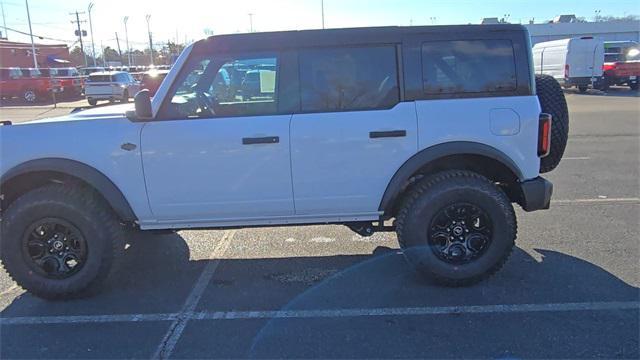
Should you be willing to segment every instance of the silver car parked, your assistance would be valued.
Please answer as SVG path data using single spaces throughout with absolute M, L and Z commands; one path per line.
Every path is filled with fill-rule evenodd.
M 89 104 L 93 106 L 100 100 L 107 100 L 114 103 L 117 100 L 121 102 L 128 102 L 128 99 L 136 94 L 140 89 L 140 82 L 135 80 L 128 72 L 116 71 L 106 71 L 93 73 L 89 75 L 85 83 L 85 94 Z

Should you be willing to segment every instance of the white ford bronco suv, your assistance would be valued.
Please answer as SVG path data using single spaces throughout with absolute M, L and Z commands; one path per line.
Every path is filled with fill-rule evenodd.
M 443 285 L 460 286 L 475 283 L 499 270 L 512 250 L 517 232 L 513 202 L 530 211 L 549 208 L 553 185 L 538 175 L 558 166 L 566 145 L 569 115 L 561 88 L 551 76 L 534 77 L 529 36 L 525 28 L 517 25 L 394 27 L 277 32 L 214 36 L 187 46 L 151 101 L 145 90 L 136 94 L 134 103 L 77 111 L 62 117 L 0 126 L 2 217 L 1 257 L 5 269 L 18 284 L 35 295 L 46 298 L 65 298 L 93 292 L 116 268 L 131 231 L 237 228 L 241 227 L 312 224 L 344 224 L 365 237 L 377 231 L 395 231 L 407 260 L 421 273 Z

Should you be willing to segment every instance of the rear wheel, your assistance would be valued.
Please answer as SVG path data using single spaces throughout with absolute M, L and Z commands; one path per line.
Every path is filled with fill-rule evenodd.
M 37 296 L 49 299 L 68 298 L 90 293 L 97 289 L 117 267 L 125 245 L 124 230 L 115 216 L 101 198 L 93 192 L 84 192 L 72 187 L 55 184 L 30 191 L 13 202 L 6 211 L 2 224 L 2 235 L 0 246 L 2 253 L 2 262 L 9 275 L 22 287 Z
M 610 84 L 607 77 L 603 77 L 599 84 L 598 89 L 602 91 L 608 91 L 610 87 Z
M 579 85 L 578 88 L 579 92 L 582 93 L 586 93 L 588 89 L 588 86 L 586 85 Z
M 94 106 L 97 104 L 97 100 L 95 99 L 90 98 L 88 99 L 87 100 L 89 104 L 89 105 Z
M 514 246 L 516 234 L 516 218 L 512 205 L 504 192 L 487 179 L 473 172 L 455 170 L 438 173 L 423 179 L 407 196 L 397 217 L 396 228 L 400 245 L 408 262 L 420 273 L 426 277 L 446 286 L 462 286 L 476 283 L 498 271 L 506 261 Z
M 554 170 L 560 162 L 562 158 L 567 145 L 569 129 L 569 113 L 565 97 L 559 83 L 552 76 L 544 75 L 536 75 L 536 89 L 542 112 L 552 114 L 551 145 L 550 153 L 540 161 L 540 172 L 545 173 Z
M 123 93 L 122 97 L 121 102 L 126 103 L 130 102 L 129 101 L 129 95 L 128 90 L 125 90 Z
M 639 89 L 639 83 L 637 82 L 633 83 L 629 83 L 631 84 L 629 85 L 631 89 L 631 90 L 638 91 Z

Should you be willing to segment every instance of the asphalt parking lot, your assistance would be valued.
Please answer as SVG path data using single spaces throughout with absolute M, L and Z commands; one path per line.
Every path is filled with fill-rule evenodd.
M 516 249 L 504 268 L 491 279 L 469 288 L 442 288 L 424 282 L 405 265 L 393 233 L 380 233 L 365 239 L 340 226 L 318 226 L 218 231 L 185 231 L 170 235 L 141 234 L 131 241 L 120 277 L 111 281 L 103 292 L 93 298 L 63 302 L 47 302 L 27 294 L 0 271 L 0 358 L 239 358 L 407 358 L 640 358 L 640 194 L 639 171 L 640 137 L 640 103 L 636 93 L 616 88 L 605 95 L 595 92 L 584 95 L 567 92 L 571 116 L 571 136 L 562 164 L 547 176 L 556 186 L 551 210 L 529 213 L 518 210 L 519 232 Z M 17 107 L 2 107 L 2 120 L 31 117 Z M 68 112 L 72 105 L 49 112 Z

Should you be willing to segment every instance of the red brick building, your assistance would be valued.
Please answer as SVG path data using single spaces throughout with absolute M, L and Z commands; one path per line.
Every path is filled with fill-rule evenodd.
M 34 67 L 31 43 L 21 43 L 4 40 L 0 40 L 0 67 Z M 35 44 L 37 62 L 39 67 L 59 67 L 72 66 L 68 46 L 64 44 L 47 45 L 43 44 Z

